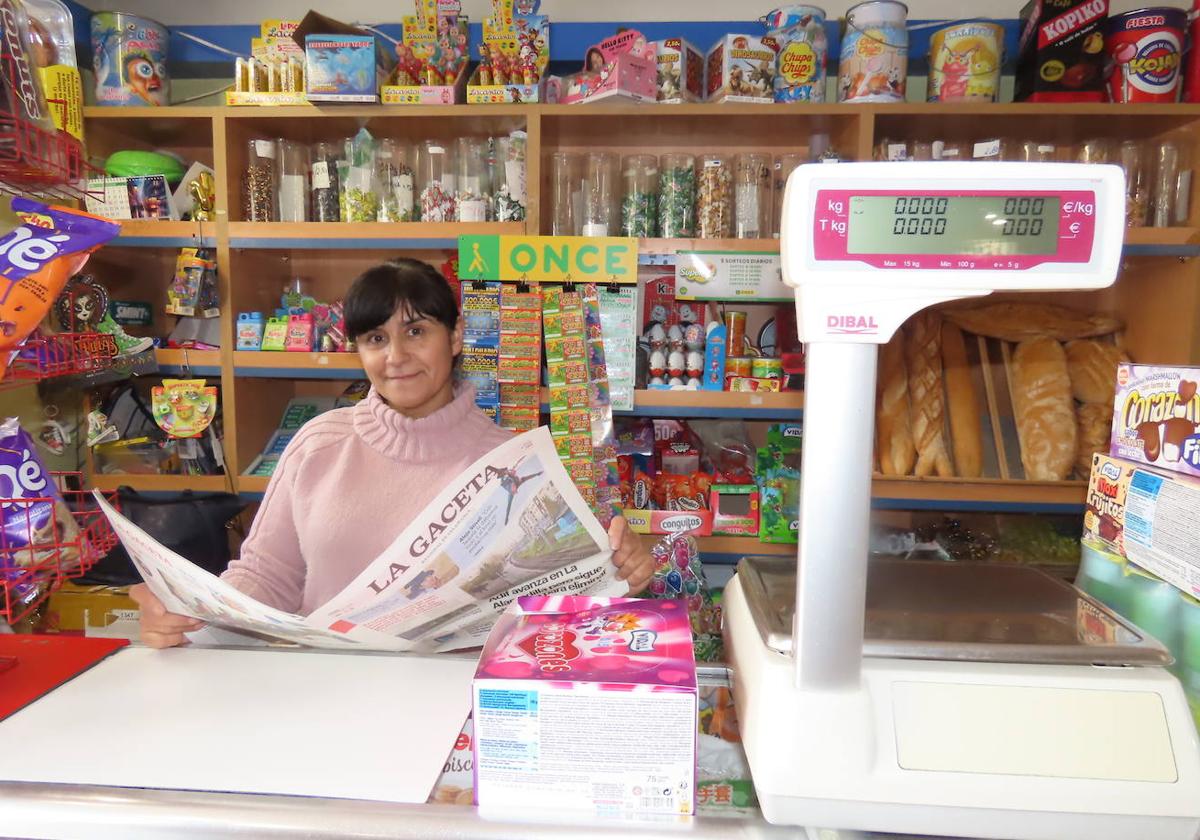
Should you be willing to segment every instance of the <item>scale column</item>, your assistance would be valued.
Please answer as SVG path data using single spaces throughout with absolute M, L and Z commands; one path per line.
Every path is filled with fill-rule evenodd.
M 793 654 L 796 660 L 796 686 L 809 689 L 856 688 L 859 683 L 863 642 L 872 473 L 877 345 L 870 343 L 808 343 L 806 347 L 804 442 L 802 459 L 796 604 L 793 632 Z

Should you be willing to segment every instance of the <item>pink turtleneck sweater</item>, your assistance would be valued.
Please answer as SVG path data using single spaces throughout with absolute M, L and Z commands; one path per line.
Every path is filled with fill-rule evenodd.
M 238 589 L 275 608 L 306 615 L 342 591 L 373 559 L 383 552 L 422 509 L 464 468 L 512 436 L 492 423 L 474 404 L 474 393 L 469 387 L 458 390 L 453 402 L 426 418 L 413 420 L 388 407 L 374 390 L 359 404 L 325 413 L 307 423 L 289 444 L 276 469 L 239 557 L 221 577 Z

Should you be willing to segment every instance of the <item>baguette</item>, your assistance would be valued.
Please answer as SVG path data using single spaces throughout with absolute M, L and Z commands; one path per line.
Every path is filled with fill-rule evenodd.
M 876 437 L 880 471 L 883 475 L 898 476 L 909 475 L 913 468 L 916 456 L 911 427 L 907 371 L 905 359 L 903 334 L 898 331 L 891 341 L 880 347 L 877 394 Z
M 1066 345 L 1068 368 L 1074 399 L 1084 403 L 1112 406 L 1115 395 L 1117 365 L 1126 359 L 1125 355 L 1115 344 L 1094 340 L 1075 340 Z
M 928 310 L 915 315 L 909 322 L 905 330 L 905 357 L 908 375 L 911 426 L 914 442 L 918 455 L 914 471 L 917 476 L 939 475 L 947 478 L 954 474 L 944 435 L 945 413 L 942 376 L 940 316 L 934 311 Z
M 980 335 L 1015 342 L 1038 337 L 1047 337 L 1059 340 L 1070 340 L 1110 334 L 1120 329 L 1122 325 L 1118 320 L 1105 316 L 1082 312 L 1055 305 L 1024 302 L 1002 302 L 967 308 L 952 308 L 943 310 L 944 316 L 966 331 Z
M 1038 338 L 1019 342 L 1014 353 L 1010 384 L 1025 476 L 1029 480 L 1063 480 L 1069 476 L 1076 463 L 1078 433 L 1065 352 L 1061 344 L 1052 338 Z
M 1088 402 L 1077 407 L 1078 449 L 1075 470 L 1077 478 L 1088 480 L 1091 471 L 1093 454 L 1097 452 L 1108 452 L 1114 407 L 1111 401 L 1105 405 Z
M 960 477 L 979 477 L 982 473 L 982 443 L 981 419 L 975 385 L 967 358 L 966 347 L 962 331 L 952 323 L 943 321 L 941 333 L 946 399 L 955 472 Z

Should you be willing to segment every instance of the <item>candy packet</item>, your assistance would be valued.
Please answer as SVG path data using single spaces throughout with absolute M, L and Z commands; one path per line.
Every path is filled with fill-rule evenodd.
M 651 555 L 655 562 L 655 571 L 645 593 L 650 598 L 684 600 L 687 605 L 693 636 L 694 651 L 697 662 L 710 662 L 721 661 L 723 654 L 723 642 L 721 634 L 721 612 L 706 578 L 697 540 L 685 532 L 665 535 L 651 549 Z
M 46 205 L 30 199 L 16 197 L 11 199 L 11 208 L 20 220 L 20 224 L 0 238 L 0 360 L 3 364 L 0 374 L 2 380 L 12 351 L 16 350 L 42 320 L 71 277 L 81 269 L 92 252 L 119 234 L 120 225 L 107 219 L 62 207 Z
M 27 600 L 35 592 L 39 582 L 24 570 L 39 563 L 57 559 L 59 568 L 77 563 L 80 559 L 78 525 L 39 456 L 33 440 L 20 426 L 17 418 L 11 417 L 0 423 L 0 580 L 19 581 L 10 593 L 14 600 Z

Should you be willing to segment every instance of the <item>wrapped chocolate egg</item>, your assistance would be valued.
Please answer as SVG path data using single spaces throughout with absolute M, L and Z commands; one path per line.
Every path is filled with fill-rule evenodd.
M 701 380 L 697 377 L 691 377 L 686 381 L 686 386 L 690 389 L 699 389 L 701 385 Z
M 667 368 L 671 377 L 682 377 L 685 371 L 686 360 L 684 354 L 680 351 L 672 351 L 667 358 Z
M 668 346 L 671 351 L 683 351 L 684 347 L 684 336 L 682 328 L 677 324 L 671 326 L 666 333 L 667 342 Z
M 667 366 L 667 357 L 661 349 L 657 349 L 651 352 L 649 359 L 649 372 L 651 377 L 656 378 L 660 378 L 665 374 Z
M 691 304 L 683 303 L 679 309 L 679 318 L 681 323 L 687 325 L 694 324 L 700 320 L 695 309 Z
M 705 329 L 702 325 L 693 323 L 686 326 L 683 332 L 684 336 L 684 342 L 687 349 L 693 351 L 703 351 L 705 343 Z
M 667 339 L 666 332 L 661 324 L 655 323 L 646 331 L 646 338 L 649 345 L 652 350 L 661 350 L 666 344 Z
M 649 380 L 648 384 L 654 386 L 662 386 L 666 384 L 664 379 L 660 376 L 655 376 Z
M 703 355 L 697 351 L 690 351 L 686 354 L 685 361 L 685 369 L 688 377 L 698 379 L 703 371 L 704 363 Z
M 670 387 L 681 387 L 685 384 L 681 377 L 672 377 L 668 383 Z

